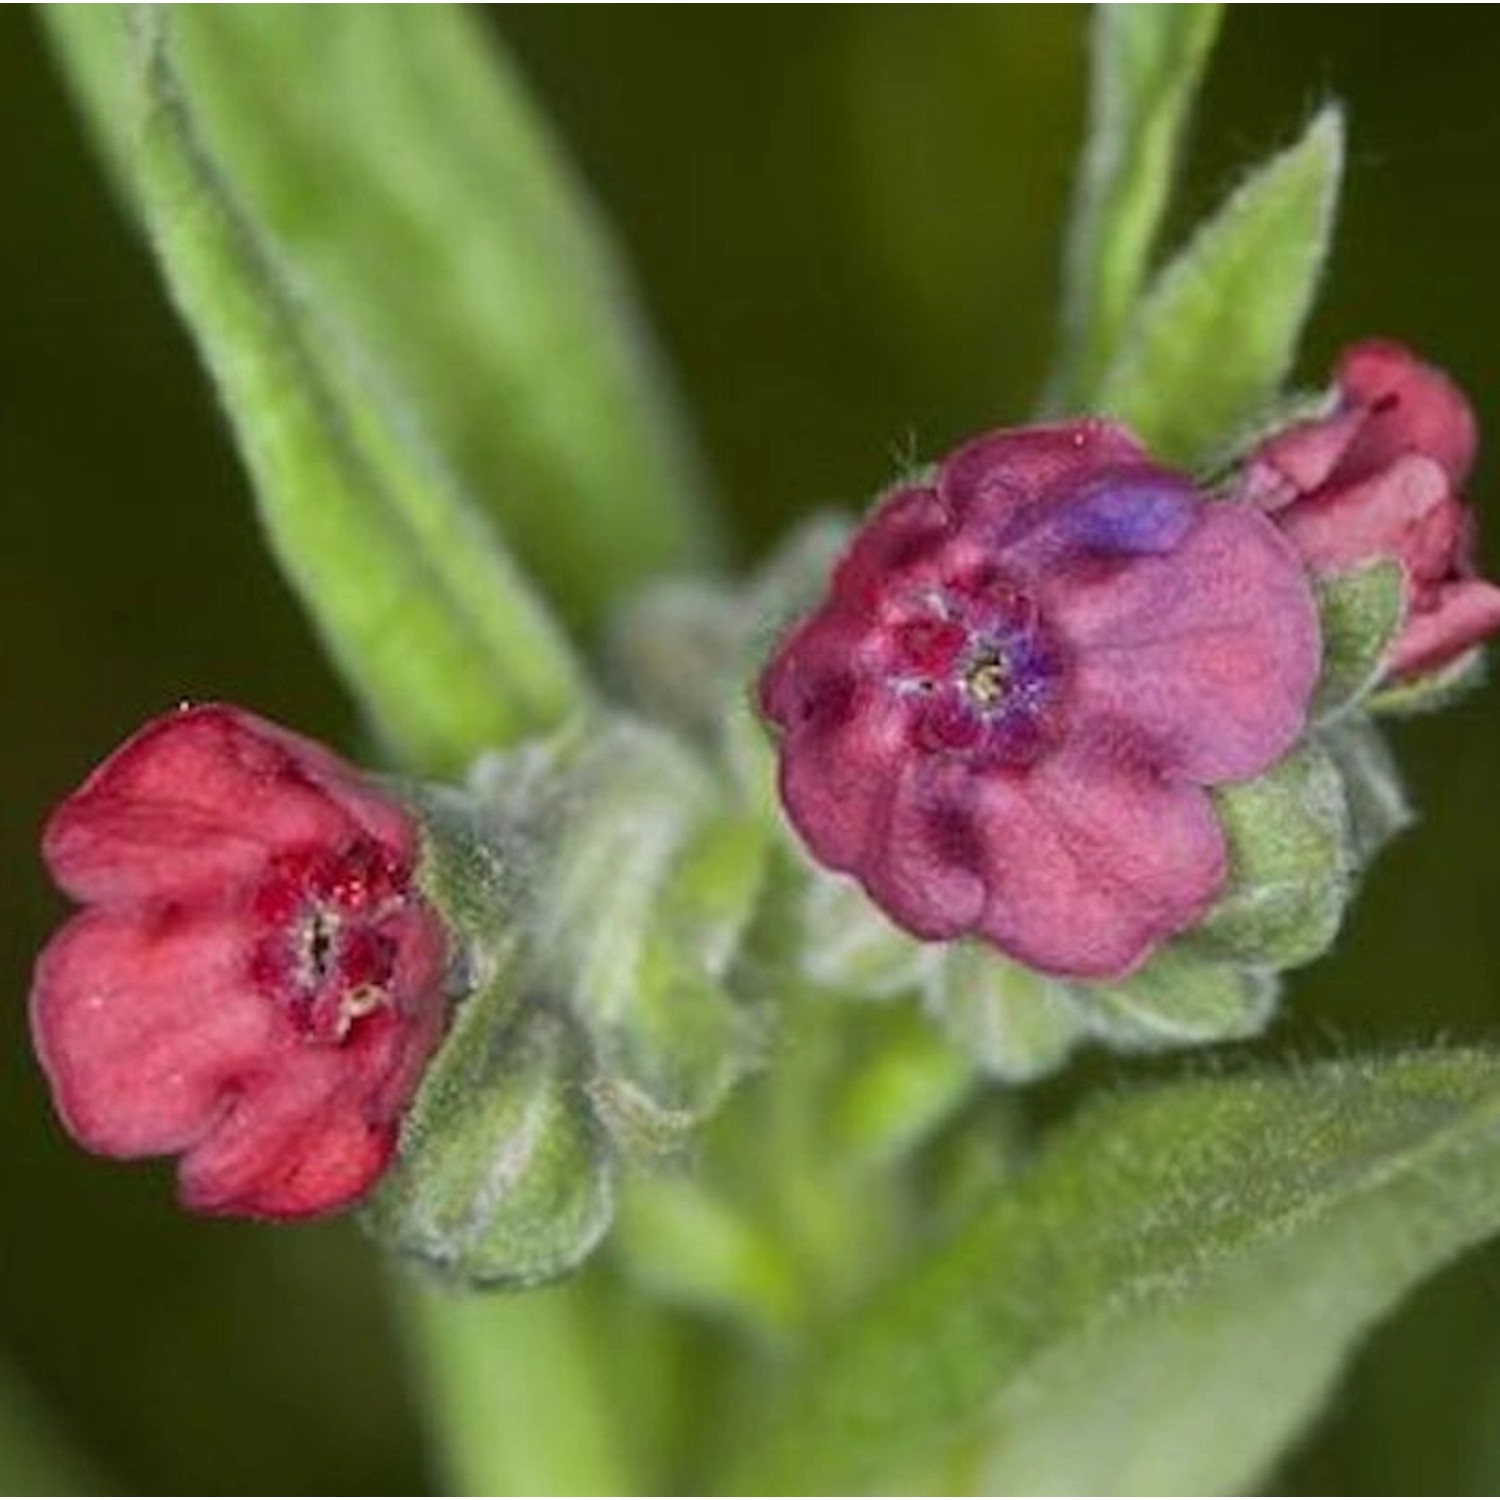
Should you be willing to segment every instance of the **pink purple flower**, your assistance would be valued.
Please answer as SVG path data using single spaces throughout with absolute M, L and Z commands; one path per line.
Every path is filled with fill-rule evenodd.
M 1330 415 L 1295 425 L 1271 438 L 1252 456 L 1240 484 L 1240 496 L 1272 514 L 1315 571 L 1335 573 L 1383 558 L 1399 561 L 1405 573 L 1407 614 L 1387 667 L 1393 677 L 1408 678 L 1429 673 L 1458 657 L 1500 627 L 1500 589 L 1475 575 L 1473 515 L 1460 498 L 1478 446 L 1475 419 L 1462 393 L 1445 374 L 1391 341 L 1368 341 L 1346 350 L 1338 365 L 1336 403 Z
M 419 829 L 405 808 L 327 750 L 235 707 L 206 705 L 166 715 L 137 732 L 56 809 L 44 833 L 43 855 L 59 886 L 85 906 L 53 939 L 38 960 L 31 999 L 34 1040 L 64 1125 L 84 1148 L 115 1157 L 179 1156 L 180 1197 L 196 1211 L 287 1219 L 333 1211 L 363 1196 L 391 1161 L 401 1114 L 444 1027 L 445 926 L 414 885 Z
M 791 822 L 823 865 L 852 875 L 899 926 L 929 941 L 973 935 L 1050 974 L 1121 976 L 1200 918 L 1226 881 L 1226 845 L 1207 787 L 1260 773 L 1298 739 L 1319 668 L 1319 630 L 1308 578 L 1293 548 L 1253 508 L 1206 503 L 1187 478 L 1153 464 L 1129 432 L 1107 421 L 1089 420 L 982 436 L 948 457 L 930 482 L 900 488 L 865 523 L 835 570 L 826 601 L 782 642 L 761 683 L 763 711 L 780 732 L 780 787 Z

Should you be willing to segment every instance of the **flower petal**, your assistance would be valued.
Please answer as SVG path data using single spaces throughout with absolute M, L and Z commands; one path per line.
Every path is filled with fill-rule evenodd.
M 1235 500 L 1267 511 L 1276 512 L 1320 487 L 1335 471 L 1367 418 L 1362 408 L 1351 407 L 1323 417 L 1297 423 L 1268 438 L 1251 456 L 1235 490 Z
M 909 763 L 872 814 L 878 824 L 870 832 L 865 859 L 858 874 L 871 898 L 909 934 L 931 941 L 951 939 L 972 931 L 984 909 L 989 849 L 974 823 L 974 773 L 963 763 L 926 758 Z
M 1170 556 L 1141 558 L 1100 578 L 1061 579 L 1051 602 L 1052 616 L 1074 657 L 1067 709 L 1075 724 L 1106 723 L 1127 726 L 1150 745 L 1158 769 L 1208 783 L 1250 777 L 1275 761 L 1300 735 L 1319 668 L 1320 646 L 1315 602 L 1299 557 L 1266 518 L 1245 506 L 1208 505 L 1182 546 Z
M 103 764 L 54 813 L 43 836 L 43 856 L 60 886 L 79 900 L 105 902 L 186 895 L 250 877 L 263 867 L 268 854 L 300 844 L 333 842 L 363 828 L 403 857 L 414 851 L 414 829 L 403 811 L 327 750 L 239 709 L 209 704 L 162 717 L 144 728 Z
M 360 1106 L 359 1096 L 339 1074 L 343 1065 L 336 1053 L 305 1049 L 238 1103 L 205 1139 L 184 1157 L 179 1167 L 179 1197 L 185 1206 L 198 1212 L 241 1215 L 284 1220 L 323 1214 L 348 1206 L 369 1191 L 394 1156 L 398 1128 L 393 1118 L 371 1119 Z
M 789 733 L 805 725 L 833 726 L 845 722 L 853 714 L 853 691 L 860 674 L 861 658 L 870 628 L 849 611 L 827 605 L 796 628 L 783 640 L 761 677 L 759 691 L 761 711 L 777 727 Z
M 1393 677 L 1409 678 L 1441 666 L 1500 629 L 1500 587 L 1479 579 L 1467 579 L 1438 586 L 1434 606 L 1411 614 L 1399 637 L 1388 668 Z
M 1208 794 L 1196 786 L 1164 780 L 1088 737 L 1077 737 L 1022 778 L 994 777 L 983 783 L 975 819 L 989 850 L 986 905 L 975 930 L 1003 951 L 1045 973 L 1090 978 L 1119 977 L 1133 970 L 1161 943 L 1192 926 L 1212 904 L 1226 877 L 1228 852 Z
M 1204 501 L 1187 477 L 1152 465 L 1136 464 L 1130 467 L 1107 469 L 1021 511 L 997 544 L 1003 548 L 1006 569 L 1032 580 L 1072 561 L 1106 561 L 1172 552 L 1191 529 Z
M 1351 486 L 1332 488 L 1286 509 L 1277 518 L 1283 529 L 1312 569 L 1334 573 L 1385 556 L 1403 562 L 1414 576 L 1426 577 L 1445 572 L 1458 541 L 1460 511 L 1448 476 L 1436 460 L 1409 453 Z
M 977 511 L 989 522 L 1004 521 L 1018 507 L 1037 501 L 1062 481 L 1088 478 L 1104 467 L 1135 465 L 1145 460 L 1145 452 L 1127 429 L 1105 419 L 1088 418 L 1070 422 L 999 431 L 977 438 L 957 450 L 941 464 L 938 475 L 938 495 L 967 523 Z
M 865 520 L 834 570 L 831 595 L 843 607 L 866 617 L 876 612 L 903 583 L 920 585 L 935 552 L 952 536 L 955 522 L 949 510 L 930 487 L 903 488 L 888 496 Z
M 837 870 L 852 869 L 861 860 L 870 835 L 870 826 L 905 754 L 910 734 L 910 711 L 886 684 L 864 678 L 862 655 L 870 644 L 868 630 L 850 611 L 832 606 L 813 616 L 789 637 L 763 675 L 760 692 L 763 713 L 783 731 L 780 761 L 780 796 L 793 823 L 821 862 Z
M 1367 412 L 1367 418 L 1339 466 L 1338 476 L 1342 483 L 1372 473 L 1404 454 L 1417 453 L 1430 457 L 1441 466 L 1454 486 L 1461 486 L 1471 468 L 1477 447 L 1477 425 L 1472 410 L 1460 389 L 1443 371 L 1416 358 L 1409 350 L 1392 341 L 1370 340 L 1349 348 L 1340 361 L 1337 377 L 1343 400 Z
M 82 1146 L 103 1154 L 131 1157 L 178 1151 L 200 1139 L 213 1125 L 242 1076 L 275 1054 L 289 1028 L 246 980 L 247 961 L 236 926 L 225 916 L 171 910 L 152 914 L 90 911 L 73 918 L 42 952 L 36 968 L 30 1004 L 35 1045 L 65 1126 Z
M 853 684 L 847 712 L 836 720 L 808 725 L 787 736 L 782 745 L 779 782 L 782 801 L 793 823 L 819 862 L 837 871 L 856 871 L 864 859 L 903 761 L 910 756 L 911 718 L 904 705 L 884 690 Z

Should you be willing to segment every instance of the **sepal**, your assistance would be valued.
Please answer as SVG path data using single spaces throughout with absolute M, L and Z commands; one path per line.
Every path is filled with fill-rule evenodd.
M 1068 986 L 1008 960 L 980 943 L 964 942 L 949 946 L 931 975 L 924 996 L 927 1007 L 950 1038 L 963 1049 L 991 1076 L 1012 1083 L 1037 1079 L 1058 1069 L 1085 1035 L 1083 1019 Z
M 1402 566 L 1388 558 L 1352 570 L 1319 578 L 1316 585 L 1323 649 L 1323 668 L 1311 711 L 1315 721 L 1325 722 L 1360 704 L 1376 691 L 1406 618 L 1406 588 Z
M 1308 963 L 1328 949 L 1336 936 L 1349 895 L 1353 861 L 1350 820 L 1344 785 L 1331 755 L 1310 741 L 1253 781 L 1220 788 L 1214 801 L 1228 841 L 1231 869 L 1228 887 L 1190 939 L 1207 956 L 1258 967 L 1286 968 Z
M 1086 1030 L 1110 1046 L 1123 1051 L 1149 1051 L 1241 1039 L 1261 1032 L 1273 1016 L 1280 982 L 1271 970 L 1241 967 L 1205 956 L 1184 941 L 1163 949 L 1140 970 L 1123 980 L 1100 985 L 1070 985 L 1070 993 L 1081 1012 Z
M 583 1092 L 588 1058 L 573 1024 L 530 995 L 516 1000 L 508 972 L 464 1004 L 404 1123 L 399 1160 L 366 1210 L 366 1224 L 382 1243 L 452 1280 L 478 1285 L 529 1286 L 561 1276 L 583 1260 L 606 1232 L 613 1213 L 615 1155 Z
M 743 799 L 771 822 L 775 818 L 774 756 L 745 687 L 785 626 L 816 603 L 853 527 L 848 517 L 832 512 L 814 515 L 791 533 L 748 583 L 738 585 L 707 578 L 669 578 L 641 592 L 619 611 L 612 625 L 607 650 L 611 673 L 624 698 L 646 718 L 661 723 L 727 765 Z

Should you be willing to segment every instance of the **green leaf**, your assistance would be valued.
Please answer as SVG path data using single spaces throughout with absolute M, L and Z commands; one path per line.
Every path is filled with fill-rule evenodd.
M 362 357 L 389 379 L 417 430 L 423 431 L 575 625 L 592 631 L 612 601 L 653 573 L 712 553 L 703 481 L 606 227 L 480 11 L 439 5 L 418 7 L 206 7 L 172 12 L 183 85 L 199 139 L 242 209 L 316 303 L 359 336 Z M 85 66 L 85 55 L 110 21 L 85 14 L 48 18 L 106 136 L 123 131 L 112 74 Z
M 970 1054 L 988 1074 L 1007 1081 L 1021 1082 L 1044 1076 L 1058 1069 L 1084 1036 L 1083 1018 L 1064 985 L 1007 960 L 981 943 L 949 944 L 926 989 L 927 1004 L 954 1044 Z
M 203 130 L 197 99 L 176 72 L 172 12 L 103 8 L 60 11 L 51 21 L 76 84 L 123 161 L 173 298 L 197 340 L 248 466 L 269 540 L 345 675 L 383 735 L 407 766 L 429 772 L 455 772 L 480 750 L 563 718 L 586 692 L 570 650 L 475 511 L 417 435 L 395 392 L 350 328 L 312 298 L 302 273 L 265 234 L 227 176 Z
M 1115 4 L 1094 8 L 1090 119 L 1073 209 L 1065 267 L 1060 364 L 1049 385 L 1048 407 L 1055 412 L 1086 407 L 1117 346 L 1140 288 L 1176 171 L 1188 117 L 1222 20 L 1222 5 Z
M 1200 952 L 1184 941 L 1163 949 L 1142 968 L 1124 980 L 1102 984 L 1072 984 L 1068 988 L 1088 1030 L 1113 1047 L 1128 1051 L 1149 1051 L 1242 1038 L 1262 1031 L 1274 1011 L 1278 988 L 1275 976 L 1264 969 L 1239 966 Z
M 1357 1340 L 1417 1282 L 1464 1249 L 1500 1229 L 1500 1059 L 1483 1051 L 1430 1051 L 1373 1062 L 1333 1062 L 1297 1071 L 1179 1083 L 1102 1100 L 1065 1128 L 1021 1179 L 946 1244 L 928 1253 L 827 1340 L 797 1377 L 781 1379 L 770 1425 L 751 1429 L 731 1483 L 737 1493 L 1232 1493 L 1250 1489 L 1322 1405 Z
M 1186 465 L 1199 464 L 1224 446 L 1274 397 L 1290 366 L 1331 242 L 1342 163 L 1344 134 L 1341 110 L 1332 105 L 1319 113 L 1299 142 L 1255 171 L 1157 277 L 1126 328 L 1119 353 L 1101 383 L 1100 406 L 1125 421 L 1162 457 Z
M 1325 951 L 1335 938 L 1349 894 L 1353 855 L 1345 786 L 1334 761 L 1327 751 L 1310 741 L 1253 781 L 1218 788 L 1213 799 L 1229 845 L 1231 870 L 1228 889 L 1189 939 L 1193 947 L 1218 958 L 1281 969 L 1307 963 Z
M 1484 647 L 1475 647 L 1438 669 L 1418 677 L 1393 683 L 1371 696 L 1367 705 L 1372 712 L 1399 717 L 1408 717 L 1445 708 L 1460 700 L 1484 684 L 1487 673 Z

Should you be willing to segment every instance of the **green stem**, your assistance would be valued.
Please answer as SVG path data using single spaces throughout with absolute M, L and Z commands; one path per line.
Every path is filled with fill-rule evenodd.
M 570 1495 L 647 1493 L 622 1424 L 623 1405 L 605 1380 L 599 1311 L 588 1280 L 578 1279 L 560 1287 L 522 1293 L 448 1291 L 406 1278 L 398 1292 L 425 1400 L 426 1416 L 445 1492 L 456 1495 Z

